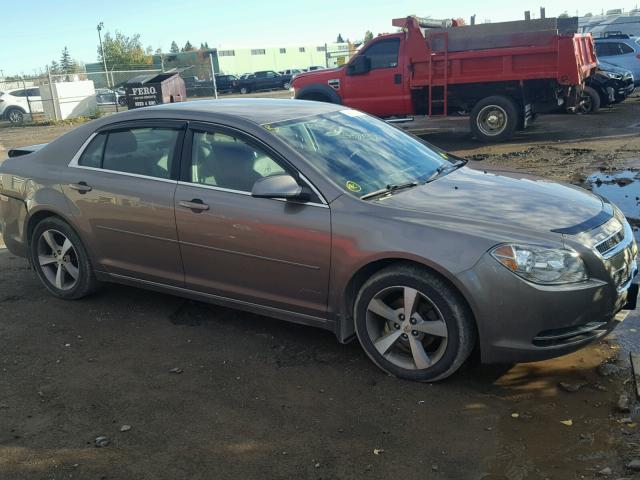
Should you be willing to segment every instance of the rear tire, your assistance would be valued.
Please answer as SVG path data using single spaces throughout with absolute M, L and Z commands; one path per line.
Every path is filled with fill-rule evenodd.
M 486 142 L 500 142 L 508 139 L 513 136 L 520 121 L 521 110 L 511 98 L 503 96 L 492 96 L 480 100 L 473 108 L 470 115 L 470 125 L 472 133 L 477 139 Z
M 79 299 L 96 291 L 99 286 L 92 268 L 88 254 L 80 238 L 69 224 L 57 217 L 48 217 L 39 222 L 34 229 L 30 239 L 29 252 L 31 262 L 40 280 L 50 293 L 59 298 L 67 300 Z
M 20 124 L 24 122 L 24 116 L 25 112 L 19 108 L 9 108 L 5 114 L 6 119 L 13 124 Z
M 477 335 L 472 315 L 460 294 L 437 275 L 414 265 L 400 265 L 387 268 L 373 275 L 361 288 L 355 302 L 354 311 L 356 334 L 367 355 L 384 371 L 398 378 L 422 382 L 431 382 L 444 379 L 456 372 L 469 356 L 475 344 Z

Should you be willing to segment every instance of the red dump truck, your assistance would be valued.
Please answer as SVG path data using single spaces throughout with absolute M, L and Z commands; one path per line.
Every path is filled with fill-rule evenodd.
M 300 74 L 291 82 L 295 98 L 338 103 L 382 117 L 403 117 L 421 115 L 469 114 L 472 133 L 478 139 L 491 142 L 505 140 L 517 130 L 524 129 L 536 114 L 563 108 L 575 107 L 581 100 L 584 80 L 596 69 L 596 55 L 590 34 L 577 34 L 577 19 L 539 19 L 464 26 L 453 20 L 437 21 L 411 16 L 393 20 L 393 25 L 400 28 L 398 33 L 381 35 L 367 43 L 343 67 Z

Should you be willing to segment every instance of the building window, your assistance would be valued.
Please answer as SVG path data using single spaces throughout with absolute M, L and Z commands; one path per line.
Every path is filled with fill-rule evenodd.
M 218 56 L 235 56 L 235 51 L 233 50 L 219 50 L 218 52 Z
M 319 46 L 317 47 L 316 48 L 317 52 L 326 52 L 326 46 Z
M 279 51 L 280 54 L 285 54 L 286 52 L 286 48 L 280 48 Z
M 305 51 L 305 47 L 299 47 L 299 52 L 304 53 Z
M 251 55 L 265 55 L 266 52 L 265 49 L 252 49 L 251 51 Z

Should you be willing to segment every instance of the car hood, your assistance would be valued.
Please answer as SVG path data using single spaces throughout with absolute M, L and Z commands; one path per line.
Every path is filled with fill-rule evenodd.
M 579 188 L 513 172 L 489 172 L 463 167 L 425 185 L 401 191 L 396 194 L 378 200 L 381 204 L 398 208 L 463 218 L 479 221 L 544 232 L 576 233 L 596 226 L 609 218 L 610 214 L 603 214 L 604 204 L 600 197 Z
M 324 69 L 296 74 L 293 80 L 298 82 L 308 80 L 306 79 L 312 78 L 317 81 L 321 81 L 326 78 L 326 79 L 330 79 L 335 77 L 336 73 L 340 72 L 344 67 L 338 67 L 336 68 Z

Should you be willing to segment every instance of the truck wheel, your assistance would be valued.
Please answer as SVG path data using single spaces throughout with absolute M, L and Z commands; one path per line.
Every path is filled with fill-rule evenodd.
M 470 125 L 473 135 L 478 139 L 484 142 L 498 142 L 506 140 L 512 136 L 516 130 L 521 115 L 520 110 L 513 100 L 507 97 L 501 96 L 492 96 L 483 99 L 476 104 L 471 112 L 470 119 Z
M 13 124 L 20 124 L 24 122 L 24 112 L 19 108 L 11 108 L 7 110 L 6 114 L 5 114 L 8 121 Z
M 576 109 L 576 114 L 587 114 L 596 113 L 599 109 L 601 104 L 601 100 L 599 95 L 597 91 L 591 87 L 584 86 L 582 95 L 580 96 L 580 100 L 579 104 Z
M 472 315 L 459 293 L 435 274 L 412 265 L 397 265 L 385 269 L 373 275 L 361 288 L 354 305 L 354 316 L 357 336 L 368 357 L 384 371 L 398 378 L 422 382 L 430 382 L 443 379 L 456 372 L 469 356 L 475 344 L 477 335 Z
M 288 90 L 289 90 L 291 86 L 290 82 L 284 82 L 283 87 L 283 89 Z

